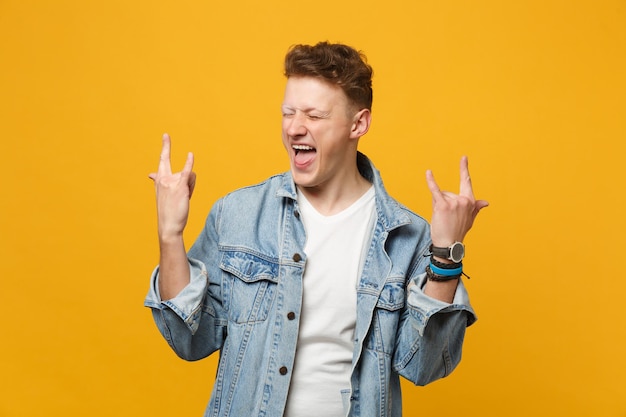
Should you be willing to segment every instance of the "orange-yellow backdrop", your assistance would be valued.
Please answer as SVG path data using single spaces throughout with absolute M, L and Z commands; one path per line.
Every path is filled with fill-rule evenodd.
M 468 286 L 480 320 L 468 332 L 462 364 L 452 376 L 426 387 L 405 386 L 405 416 L 626 416 L 626 330 L 624 262 L 625 206 L 624 142 L 626 138 L 626 3 L 622 0 L 588 1 L 322 1 L 307 3 L 283 1 L 141 1 L 1 0 L 0 5 L 0 165 L 2 172 L 0 208 L 0 331 L 0 416 L 201 416 L 210 392 L 217 358 L 190 364 L 177 359 L 159 336 L 143 303 L 150 272 L 157 260 L 153 188 L 146 175 L 156 168 L 162 131 L 172 134 L 174 167 L 180 169 L 187 151 L 195 151 L 199 178 L 186 240 L 193 241 L 212 202 L 224 193 L 288 168 L 280 141 L 281 63 L 290 44 L 322 40 L 343 41 L 364 50 L 375 69 L 374 126 L 361 144 L 382 171 L 389 190 L 400 200 L 429 218 L 431 206 L 423 172 L 431 167 L 443 187 L 456 190 L 458 157 L 468 153 L 477 196 L 491 201 L 468 238 Z

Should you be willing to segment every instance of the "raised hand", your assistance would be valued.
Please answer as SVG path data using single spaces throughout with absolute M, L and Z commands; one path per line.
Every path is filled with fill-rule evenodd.
M 161 241 L 173 238 L 180 238 L 187 223 L 189 211 L 189 202 L 195 186 L 196 176 L 193 170 L 193 153 L 189 153 L 182 172 L 172 173 L 170 158 L 171 142 L 169 135 L 164 133 L 158 172 L 149 174 L 155 185 L 156 193 L 159 237 Z
M 434 178 L 432 171 L 428 170 L 426 174 L 427 184 L 432 195 L 433 211 L 431 221 L 431 238 L 434 246 L 446 247 L 457 241 L 462 242 L 465 236 L 472 226 L 475 219 L 481 209 L 489 205 L 486 200 L 476 200 L 474 196 L 468 166 L 468 159 L 464 155 L 460 162 L 460 190 L 458 195 L 447 191 L 441 191 Z

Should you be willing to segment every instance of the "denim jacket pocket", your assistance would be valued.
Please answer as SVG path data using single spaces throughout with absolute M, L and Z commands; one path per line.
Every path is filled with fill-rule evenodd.
M 403 309 L 405 306 L 405 281 L 404 277 L 391 277 L 385 283 L 377 301 L 373 319 L 372 328 L 374 330 L 367 343 L 367 348 L 390 354 L 394 351 L 396 339 L 396 333 Z
M 379 296 L 377 304 L 377 308 L 392 311 L 398 310 L 404 307 L 405 303 L 405 277 L 391 277 L 386 282 Z
M 275 295 L 278 279 L 279 265 L 277 260 L 257 254 L 239 250 L 224 250 L 221 256 L 220 269 L 226 274 L 222 281 L 225 306 L 230 320 L 236 323 L 252 323 L 266 320 Z

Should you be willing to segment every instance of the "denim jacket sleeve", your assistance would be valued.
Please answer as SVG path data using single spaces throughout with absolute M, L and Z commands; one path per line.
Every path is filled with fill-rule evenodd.
M 477 320 L 470 303 L 468 294 L 462 280 L 460 280 L 453 300 L 450 304 L 427 296 L 423 291 L 426 281 L 426 272 L 421 272 L 409 280 L 408 291 L 405 310 L 400 324 L 394 361 L 394 367 L 398 373 L 418 385 L 424 385 L 450 374 L 461 360 L 462 347 L 466 328 Z M 423 271 L 424 265 L 420 265 L 419 269 Z
M 190 250 L 188 256 L 190 268 L 190 283 L 175 297 L 169 300 L 162 300 L 158 290 L 159 268 L 154 269 L 151 279 L 150 288 L 144 304 L 152 310 L 153 317 L 160 332 L 177 355 L 186 360 L 196 360 L 201 359 L 221 348 L 225 336 L 227 321 L 224 317 L 221 299 L 221 284 L 217 281 L 219 274 L 210 273 L 206 266 L 217 263 L 217 241 L 215 227 L 218 210 L 212 210 L 207 220 L 205 228 Z

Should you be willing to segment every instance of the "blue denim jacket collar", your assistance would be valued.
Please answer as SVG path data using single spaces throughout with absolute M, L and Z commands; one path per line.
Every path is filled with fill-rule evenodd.
M 360 173 L 363 177 L 374 185 L 376 198 L 376 208 L 379 222 L 381 223 L 385 231 L 388 232 L 396 228 L 411 222 L 409 217 L 401 207 L 398 202 L 389 196 L 385 189 L 379 172 L 367 156 L 360 152 L 357 152 L 357 167 Z M 277 191 L 276 196 L 290 198 L 296 201 L 297 197 L 296 187 L 291 172 L 287 172 L 284 176 L 283 184 Z

